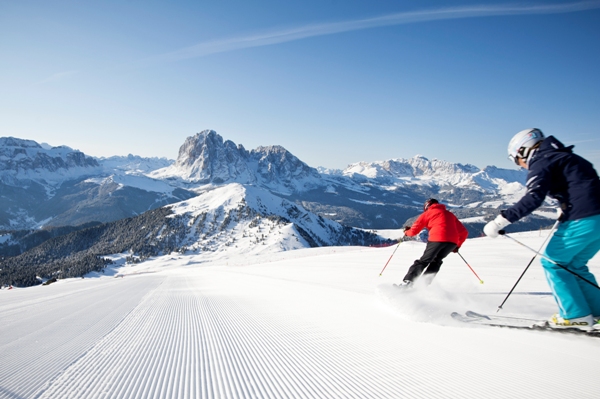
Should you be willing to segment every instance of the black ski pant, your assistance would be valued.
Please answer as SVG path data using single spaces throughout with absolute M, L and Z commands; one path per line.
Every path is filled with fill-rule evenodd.
M 438 273 L 445 257 L 453 251 L 457 246 L 457 244 L 450 242 L 428 242 L 425 250 L 421 258 L 414 261 L 413 265 L 409 269 L 404 279 L 412 282 L 422 274 L 427 275 L 432 275 L 431 280 Z

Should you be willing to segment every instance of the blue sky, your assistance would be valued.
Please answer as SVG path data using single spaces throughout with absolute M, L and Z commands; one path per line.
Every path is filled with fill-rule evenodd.
M 135 155 L 175 158 L 185 138 L 208 128 L 248 149 L 278 143 L 312 167 L 345 168 L 349 163 L 411 157 L 417 154 L 453 162 L 512 167 L 506 157 L 506 144 L 517 131 L 535 126 L 569 144 L 576 144 L 575 151 L 600 166 L 600 1 L 360 1 L 351 0 L 257 1 L 229 0 L 211 1 L 29 1 L 0 2 L 0 136 L 10 136 L 72 147 L 94 156 Z

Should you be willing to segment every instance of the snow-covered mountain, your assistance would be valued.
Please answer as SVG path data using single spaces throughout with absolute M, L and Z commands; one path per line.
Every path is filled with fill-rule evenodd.
M 398 228 L 421 211 L 421 204 L 429 197 L 434 197 L 449 205 L 458 216 L 469 221 L 479 221 L 471 227 L 474 234 L 485 219 L 498 212 L 499 208 L 515 202 L 524 192 L 525 172 L 488 167 L 482 170 L 472 165 L 465 165 L 417 156 L 410 159 L 396 159 L 374 162 L 358 162 L 343 170 L 318 170 L 307 165 L 280 145 L 262 146 L 250 151 L 222 137 L 212 130 L 206 130 L 187 138 L 181 147 L 176 160 L 140 157 L 132 155 L 125 157 L 93 158 L 66 147 L 42 146 L 29 140 L 2 138 L 1 144 L 0 183 L 6 195 L 0 199 L 0 227 L 7 229 L 38 227 L 42 225 L 56 226 L 96 221 L 105 222 L 135 215 L 160 206 L 190 198 L 216 187 L 233 183 L 254 186 L 301 205 L 310 212 L 346 225 L 369 229 Z
M 97 160 L 67 146 L 52 147 L 48 148 L 42 146 L 35 141 L 19 139 L 11 137 L 0 137 L 0 181 L 10 185 L 16 185 L 29 181 L 34 181 L 51 185 L 67 180 L 98 173 L 101 168 Z
M 391 181 L 404 180 L 408 182 L 420 180 L 421 181 L 446 182 L 458 186 L 463 186 L 470 183 L 470 176 L 480 172 L 480 169 L 472 165 L 467 165 L 455 164 L 435 159 L 432 162 L 420 154 L 411 159 L 394 159 L 385 161 L 373 162 L 360 162 L 351 165 L 343 171 L 343 175 L 350 176 L 357 174 L 362 175 L 371 179 L 385 181 Z
M 276 251 L 310 247 L 356 244 L 365 245 L 379 243 L 379 239 L 362 230 L 350 228 L 307 211 L 301 206 L 254 186 L 245 186 L 235 182 L 215 189 L 197 197 L 168 206 L 174 214 L 187 218 L 189 227 L 201 220 L 206 221 L 200 229 L 196 226 L 190 230 L 190 235 L 183 244 L 189 248 L 202 247 L 206 236 L 210 237 L 208 242 L 219 241 L 211 250 L 217 251 L 224 245 L 236 244 L 240 251 L 264 252 L 264 250 L 257 251 L 253 243 L 276 247 Z
M 380 245 L 389 241 L 371 232 L 348 227 L 309 212 L 300 206 L 257 187 L 231 183 L 213 189 L 193 198 L 147 212 L 139 216 L 115 221 L 69 232 L 19 254 L 18 249 L 39 236 L 34 234 L 20 238 L 13 234 L 0 234 L 0 256 L 20 254 L 0 261 L 0 285 L 28 286 L 38 284 L 38 277 L 44 279 L 72 277 L 80 276 L 91 271 L 100 271 L 107 265 L 107 256 L 115 254 L 126 254 L 129 261 L 134 263 L 154 256 L 167 255 L 174 252 L 181 253 L 203 254 L 206 259 L 225 252 L 231 255 L 252 255 L 277 252 L 310 247 L 358 245 Z
M 131 175 L 147 174 L 155 170 L 167 167 L 173 164 L 172 160 L 165 158 L 146 158 L 130 154 L 127 156 L 119 156 L 103 157 L 96 159 L 100 164 L 106 173 L 111 174 L 116 172 L 114 171 Z
M 350 165 L 342 171 L 328 172 L 332 174 L 342 175 L 360 181 L 368 181 L 382 185 L 401 186 L 417 185 L 436 188 L 440 188 L 440 191 L 466 188 L 492 195 L 502 192 L 507 192 L 507 186 L 517 182 L 521 187 L 527 173 L 523 171 L 501 169 L 491 166 L 482 170 L 472 165 L 458 164 L 436 159 L 430 160 L 420 154 L 410 159 L 396 159 L 373 162 L 361 162 Z
M 155 158 L 143 158 L 131 155 L 124 157 L 94 158 L 66 146 L 53 147 L 48 145 L 41 145 L 33 141 L 10 137 L 0 138 L 0 191 L 0 229 L 27 229 L 48 226 L 76 225 L 95 221 L 106 222 L 139 214 L 157 207 L 192 197 L 194 193 L 147 176 L 148 172 L 171 165 L 172 161 Z
M 364 245 L 384 242 L 366 230 L 399 229 L 421 213 L 424 199 L 434 197 L 447 204 L 469 229 L 471 237 L 480 235 L 483 224 L 497 213 L 499 208 L 515 201 L 522 194 L 524 173 L 491 167 L 481 170 L 471 165 L 454 164 L 422 157 L 353 164 L 343 171 L 318 172 L 280 146 L 261 147 L 248 151 L 230 141 L 225 141 L 214 131 L 207 130 L 188 138 L 182 146 L 176 161 L 143 158 L 130 155 L 126 157 L 92 158 L 67 147 L 40 146 L 33 142 L 11 138 L 3 140 L 3 167 L 0 171 L 0 226 L 13 232 L 0 233 L 0 256 L 12 257 L 0 266 L 3 274 L 29 270 L 29 274 L 21 275 L 21 284 L 35 284 L 36 277 L 32 267 L 42 261 L 36 273 L 48 276 L 59 270 L 64 275 L 80 275 L 83 268 L 89 271 L 103 268 L 106 254 L 127 252 L 132 259 L 193 250 L 204 253 L 281 251 L 306 247 L 355 244 Z M 514 229 L 534 229 L 552 224 L 553 213 L 542 210 L 527 221 L 510 226 Z M 52 231 L 13 231 L 41 225 L 53 227 Z M 83 226 L 79 227 L 56 229 L 57 226 Z
M 472 234 L 479 234 L 484 221 L 497 213 L 499 208 L 507 206 L 517 201 L 525 192 L 526 172 L 488 167 L 482 170 L 472 165 L 457 164 L 435 159 L 430 160 L 420 155 L 407 159 L 396 159 L 374 162 L 361 162 L 350 165 L 344 170 L 320 170 L 323 178 L 328 184 L 326 192 L 331 194 L 328 201 L 326 195 L 313 192 L 295 196 L 312 199 L 302 203 L 309 209 L 328 214 L 330 218 L 352 225 L 375 229 L 397 228 L 421 212 L 424 201 L 428 198 L 433 197 L 450 206 L 457 215 L 468 223 Z M 542 219 L 534 216 L 534 224 L 545 223 Z M 536 228 L 533 224 L 526 228 Z
M 319 185 L 320 175 L 317 170 L 307 165 L 281 146 L 267 146 L 248 151 L 241 145 L 237 145 L 231 141 L 224 141 L 222 137 L 212 130 L 206 130 L 188 138 L 180 148 L 178 157 L 174 165 L 152 172 L 151 176 L 162 179 L 179 178 L 182 182 L 198 185 L 213 184 L 222 184 L 234 182 L 261 186 L 280 193 L 287 194 L 297 191 L 301 191 Z

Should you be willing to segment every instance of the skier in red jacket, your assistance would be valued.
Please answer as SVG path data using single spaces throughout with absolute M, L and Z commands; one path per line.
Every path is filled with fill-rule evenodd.
M 421 276 L 422 274 L 428 277 L 426 282 L 430 283 L 438 272 L 443 262 L 443 259 L 451 252 L 457 252 L 468 236 L 468 231 L 458 219 L 434 198 L 429 198 L 424 205 L 424 213 L 420 215 L 411 227 L 405 227 L 405 236 L 414 236 L 418 234 L 426 227 L 429 232 L 429 236 L 426 248 L 421 258 L 414 261 L 413 265 L 409 269 L 400 286 L 405 287 L 410 287 L 415 279 Z

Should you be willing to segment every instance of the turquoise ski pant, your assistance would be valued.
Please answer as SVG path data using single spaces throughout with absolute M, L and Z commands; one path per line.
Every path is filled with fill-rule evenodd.
M 564 222 L 560 224 L 545 250 L 545 256 L 597 285 L 597 281 L 588 268 L 587 263 L 600 249 L 600 214 L 595 216 Z M 587 282 L 554 264 L 546 259 L 542 258 L 541 262 L 545 271 L 546 277 L 559 308 L 559 313 L 562 318 L 569 319 L 583 317 L 591 314 L 595 317 L 600 317 L 600 290 Z

